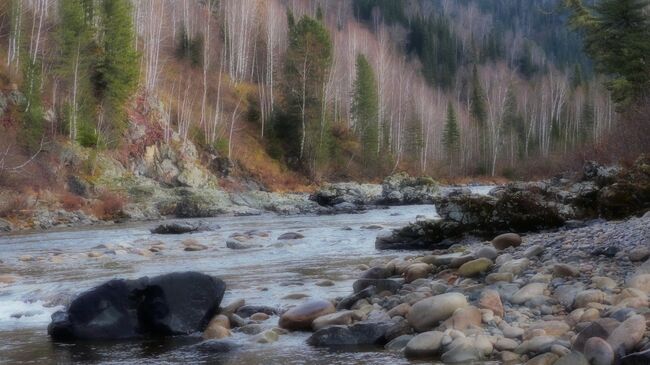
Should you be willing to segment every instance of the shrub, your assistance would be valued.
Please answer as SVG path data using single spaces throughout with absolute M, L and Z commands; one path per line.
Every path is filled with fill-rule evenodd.
M 8 200 L 0 205 L 0 217 L 7 217 L 19 215 L 24 211 L 30 208 L 30 204 L 29 199 L 26 195 L 22 194 Z
M 80 209 L 84 204 L 84 199 L 81 197 L 71 193 L 66 193 L 61 196 L 60 201 L 63 207 L 67 211 L 76 211 Z
M 116 193 L 107 191 L 103 193 L 98 197 L 98 201 L 93 207 L 92 211 L 95 216 L 102 219 L 112 219 L 119 218 L 123 216 L 123 209 L 125 205 L 127 200 L 123 195 Z

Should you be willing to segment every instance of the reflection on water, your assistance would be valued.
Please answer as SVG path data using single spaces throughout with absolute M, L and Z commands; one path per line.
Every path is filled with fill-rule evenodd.
M 282 298 L 289 294 L 303 293 L 315 297 L 331 298 L 350 294 L 352 281 L 359 275 L 358 265 L 379 258 L 386 259 L 406 254 L 397 252 L 382 252 L 374 250 L 374 239 L 379 231 L 361 228 L 370 225 L 381 225 L 387 229 L 401 226 L 420 215 L 435 216 L 435 208 L 431 206 L 411 206 L 371 211 L 357 215 L 282 217 L 270 214 L 256 217 L 228 217 L 209 219 L 222 227 L 218 230 L 189 235 L 172 236 L 150 235 L 151 224 L 40 233 L 0 237 L 0 274 L 7 273 L 17 276 L 17 283 L 0 288 L 0 363 L 51 364 L 58 363 L 121 364 L 174 363 L 247 364 L 347 364 L 408 363 L 401 354 L 385 352 L 379 348 L 347 350 L 317 349 L 305 345 L 306 333 L 294 333 L 282 336 L 278 342 L 264 345 L 251 343 L 249 335 L 236 334 L 232 339 L 242 344 L 240 349 L 228 354 L 213 354 L 192 350 L 192 345 L 201 339 L 191 337 L 139 342 L 56 344 L 50 342 L 46 332 L 50 314 L 79 292 L 115 277 L 132 278 L 175 271 L 194 270 L 221 277 L 228 285 L 224 303 L 243 297 L 247 303 L 275 306 L 289 306 L 298 302 Z M 231 234 L 251 230 L 265 232 L 254 240 L 264 247 L 247 250 L 233 250 L 226 248 L 225 241 Z M 181 241 L 190 237 L 209 247 L 206 251 L 184 252 Z M 165 248 L 162 252 L 148 257 L 139 255 L 137 249 L 145 249 L 154 241 L 161 241 Z M 300 232 L 306 238 L 292 241 L 276 241 L 277 236 L 289 231 Z M 322 287 L 314 284 L 325 279 L 334 281 L 334 286 Z M 100 252 L 102 257 L 88 258 L 88 252 Z M 270 327 L 277 323 L 277 317 L 272 317 L 266 325 Z

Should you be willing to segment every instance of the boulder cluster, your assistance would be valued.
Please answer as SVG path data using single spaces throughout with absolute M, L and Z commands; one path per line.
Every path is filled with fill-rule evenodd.
M 537 237 L 531 243 L 514 233 L 502 234 L 487 242 L 405 259 L 399 258 L 384 262 L 374 260 L 353 285 L 353 295 L 335 300 L 309 300 L 280 315 L 279 326 L 287 330 L 313 331 L 307 342 L 313 346 L 354 346 L 367 345 L 384 346 L 387 350 L 402 352 L 408 359 L 432 359 L 451 364 L 493 360 L 508 364 L 588 365 L 637 364 L 650 364 L 650 344 L 648 296 L 650 292 L 650 248 L 645 240 L 612 257 L 584 251 L 583 240 L 586 228 L 574 233 L 577 247 L 570 248 L 539 244 L 539 240 L 548 241 L 550 237 Z M 649 216 L 633 221 L 633 225 L 648 224 Z M 612 259 L 623 263 L 613 270 Z M 600 228 L 592 228 L 594 237 L 599 236 Z

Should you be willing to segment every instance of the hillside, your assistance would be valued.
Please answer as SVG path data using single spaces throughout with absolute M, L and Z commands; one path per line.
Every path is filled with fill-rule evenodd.
M 109 193 L 124 201 L 134 198 L 119 179 L 151 179 L 163 188 L 200 187 L 182 174 L 199 174 L 217 190 L 307 191 L 325 181 L 378 181 L 397 171 L 449 180 L 545 177 L 581 165 L 585 156 L 617 158 L 601 152 L 618 139 L 610 135 L 622 129 L 605 77 L 595 72 L 592 60 L 583 53 L 582 37 L 568 26 L 569 10 L 558 0 L 505 2 L 420 0 L 286 1 L 281 0 L 203 1 L 157 1 L 10 0 L 0 5 L 0 88 L 0 116 L 2 121 L 0 183 L 8 196 L 18 192 L 28 196 L 55 195 L 45 200 L 79 200 L 69 183 L 70 175 L 91 187 L 90 200 Z M 101 181 L 103 159 L 119 167 L 123 178 Z M 631 162 L 641 150 L 632 144 L 616 147 L 620 156 Z M 19 211 L 26 203 L 6 204 L 5 211 Z M 75 164 L 67 161 L 66 151 L 75 151 Z M 150 161 L 166 164 L 152 169 Z

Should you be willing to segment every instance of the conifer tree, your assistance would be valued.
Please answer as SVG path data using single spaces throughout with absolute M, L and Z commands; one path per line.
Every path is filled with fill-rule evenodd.
M 646 94 L 650 86 L 650 18 L 646 12 L 649 4 L 648 0 L 600 0 L 594 6 L 589 8 L 584 5 L 581 0 L 565 0 L 572 11 L 570 24 L 584 33 L 585 49 L 595 61 L 598 70 L 613 77 L 606 85 L 611 90 L 613 99 L 622 107 L 626 106 Z
M 125 107 L 128 100 L 136 90 L 138 83 L 138 54 L 134 47 L 134 40 L 135 34 L 132 19 L 132 6 L 130 0 L 104 0 L 102 3 L 103 47 L 104 52 L 100 68 L 103 103 L 102 105 L 105 117 L 110 121 L 115 141 L 119 141 L 120 136 L 126 125 Z
M 450 165 L 452 165 L 456 159 L 460 150 L 460 133 L 458 125 L 456 113 L 453 105 L 450 100 L 447 107 L 447 115 L 443 135 L 443 145 L 445 149 L 446 154 L 449 161 Z
M 479 145 L 479 151 L 480 155 L 483 160 L 480 164 L 482 169 L 486 169 L 488 163 L 486 159 L 489 154 L 487 150 L 489 143 L 488 144 L 487 122 L 487 116 L 486 95 L 481 85 L 476 65 L 474 65 L 472 73 L 471 88 L 470 113 L 478 131 Z
M 75 142 L 79 140 L 85 145 L 94 145 L 96 141 L 96 134 L 93 124 L 95 104 L 91 87 L 90 68 L 94 61 L 93 52 L 93 30 L 87 14 L 92 12 L 82 0 L 61 0 L 59 12 L 60 16 L 60 23 L 58 29 L 58 41 L 60 53 L 57 64 L 57 72 L 65 83 L 69 92 L 67 105 L 64 112 L 67 122 L 71 141 Z
M 365 56 L 361 54 L 357 56 L 356 65 L 356 79 L 354 85 L 353 103 L 352 108 L 356 124 L 362 143 L 364 165 L 370 168 L 374 167 L 378 157 L 379 149 L 379 127 L 378 123 L 379 99 L 376 79 L 372 67 L 367 60 Z

